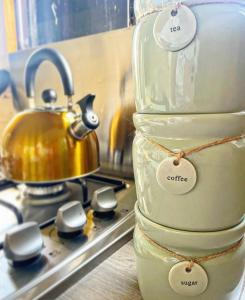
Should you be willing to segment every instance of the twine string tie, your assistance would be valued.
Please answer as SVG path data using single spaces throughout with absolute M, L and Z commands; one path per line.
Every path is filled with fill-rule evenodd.
M 182 255 L 163 246 L 159 244 L 155 241 L 153 240 L 145 233 L 138 227 L 139 230 L 142 235 L 148 242 L 162 251 L 165 251 L 180 261 L 187 261 L 186 271 L 190 273 L 195 263 L 200 265 L 202 262 L 206 262 L 223 256 L 232 253 L 240 248 L 243 242 L 243 238 L 242 238 L 226 249 L 220 252 L 200 257 L 190 257 Z
M 208 148 L 210 148 L 216 146 L 221 145 L 235 141 L 237 141 L 241 140 L 245 138 L 245 134 L 240 135 L 231 137 L 226 137 L 220 140 L 216 140 L 196 147 L 185 150 L 181 150 L 177 152 L 175 152 L 159 143 L 148 137 L 143 135 L 150 143 L 154 145 L 162 151 L 166 153 L 170 156 L 174 156 L 176 159 L 175 163 L 178 165 L 181 159 L 191 155 L 191 154 L 199 152 Z

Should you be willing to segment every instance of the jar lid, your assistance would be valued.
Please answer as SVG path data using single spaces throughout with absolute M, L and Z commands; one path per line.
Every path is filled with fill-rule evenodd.
M 180 1 L 176 0 L 177 1 L 169 0 L 135 0 L 134 6 L 134 10 L 137 21 L 138 20 L 144 15 L 148 13 L 150 13 L 156 10 L 160 10 L 167 6 L 168 5 L 174 5 L 179 3 L 184 4 L 188 6 L 194 6 L 206 4 L 232 4 L 245 5 L 244 1 L 240 0 L 184 0 Z
M 206 250 L 218 249 L 228 247 L 233 244 L 239 241 L 243 237 L 245 229 L 245 219 L 240 223 L 234 227 L 224 230 L 217 231 L 211 232 L 195 232 L 191 231 L 179 230 L 163 226 L 159 224 L 153 222 L 144 216 L 141 212 L 138 206 L 138 203 L 136 203 L 135 208 L 136 220 L 139 227 L 147 236 L 160 245 L 166 247 L 173 248 L 177 249 L 178 248 L 197 250 L 201 249 Z
M 209 114 L 179 114 L 174 115 L 152 114 L 143 114 L 135 113 L 133 116 L 134 124 L 138 132 L 142 133 L 145 137 L 151 137 L 171 139 L 189 139 L 213 138 L 211 139 L 236 136 L 244 134 L 245 126 L 245 112 L 239 112 L 241 113 Z

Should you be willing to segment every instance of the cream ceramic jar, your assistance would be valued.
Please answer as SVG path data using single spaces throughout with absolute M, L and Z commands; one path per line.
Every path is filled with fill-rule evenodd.
M 161 10 L 169 6 L 165 3 L 176 3 L 172 1 L 151 0 L 149 1 L 136 1 L 135 6 L 138 20 L 133 39 L 133 68 L 136 90 L 136 108 L 138 112 L 145 113 L 209 113 L 236 112 L 245 110 L 245 84 L 243 83 L 245 76 L 245 6 L 244 1 L 212 1 L 208 0 L 182 1 L 186 6 L 191 19 L 184 35 L 190 35 L 186 46 L 180 45 L 173 51 L 165 48 L 157 38 L 160 34 L 167 16 Z M 180 25 L 169 28 L 169 30 L 182 30 L 181 24 L 185 22 L 185 18 Z M 175 17 L 170 16 L 171 9 L 168 15 L 170 19 Z M 171 34 L 180 34 L 175 32 Z
M 163 165 L 170 158 L 167 153 L 151 142 L 155 142 L 177 152 L 206 144 L 212 141 L 220 140 L 226 137 L 232 137 L 241 135 L 245 133 L 245 113 L 230 114 L 192 115 L 154 115 L 134 114 L 134 122 L 136 129 L 136 134 L 133 145 L 133 161 L 137 196 L 140 208 L 143 214 L 153 221 L 162 225 L 182 230 L 201 231 L 216 231 L 234 226 L 242 220 L 245 210 L 245 139 L 211 147 L 187 156 L 184 160 L 192 166 L 196 175 L 194 186 L 188 186 L 189 182 L 181 181 L 183 177 L 189 179 L 189 167 L 181 169 L 183 159 L 180 160 L 180 165 L 176 166 L 171 162 L 171 166 L 174 176 L 163 173 L 169 169 Z M 170 189 L 163 180 L 168 177 L 167 184 L 171 183 L 176 190 Z M 190 191 L 182 191 L 179 187 L 186 186 Z
M 144 300 L 160 300 L 164 299 L 171 300 L 187 300 L 191 299 L 200 300 L 239 300 L 242 290 L 242 276 L 244 271 L 245 255 L 245 245 L 244 241 L 233 251 L 216 258 L 200 263 L 199 267 L 191 269 L 193 273 L 188 274 L 184 268 L 184 273 L 179 273 L 180 261 L 167 251 L 160 247 L 164 247 L 175 253 L 189 257 L 196 257 L 211 256 L 220 252 L 226 251 L 235 245 L 243 237 L 245 224 L 244 221 L 235 227 L 227 230 L 215 232 L 199 232 L 179 231 L 156 224 L 145 218 L 139 211 L 136 203 L 136 217 L 137 223 L 134 235 L 134 242 L 136 255 L 137 269 L 137 275 L 140 289 Z M 190 280 L 184 280 L 187 278 L 193 278 Z M 155 242 L 161 246 L 156 246 Z M 150 237 L 151 242 L 147 237 Z

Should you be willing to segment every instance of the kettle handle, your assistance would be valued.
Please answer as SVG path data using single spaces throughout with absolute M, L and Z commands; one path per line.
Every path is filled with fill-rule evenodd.
M 35 76 L 38 68 L 43 61 L 47 60 L 53 63 L 57 68 L 60 74 L 62 81 L 64 90 L 64 94 L 70 97 L 74 94 L 74 90 L 73 81 L 71 70 L 68 63 L 62 55 L 57 51 L 53 49 L 47 48 L 42 49 L 38 50 L 32 54 L 28 61 L 26 65 L 25 78 L 25 86 L 26 94 L 28 98 L 34 98 L 35 94 L 34 83 L 35 85 Z

